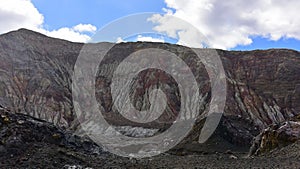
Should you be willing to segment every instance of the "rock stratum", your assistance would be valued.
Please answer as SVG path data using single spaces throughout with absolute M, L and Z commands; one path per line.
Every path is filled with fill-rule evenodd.
M 225 107 L 221 121 L 212 139 L 217 138 L 229 144 L 249 148 L 254 141 L 252 155 L 271 149 L 276 149 L 277 145 L 282 145 L 280 141 L 270 147 L 266 139 L 285 139 L 285 132 L 293 136 L 288 140 L 289 144 L 297 141 L 296 137 L 299 137 L 299 122 L 293 122 L 300 114 L 300 52 L 286 49 L 272 49 L 268 50 L 243 51 L 232 51 L 216 50 L 221 59 L 225 71 L 227 84 L 227 97 Z M 92 117 L 87 117 L 84 113 L 79 116 L 75 114 L 72 96 L 72 77 L 74 73 L 74 66 L 84 44 L 70 42 L 63 40 L 51 38 L 26 29 L 21 29 L 0 36 L 0 103 L 7 111 L 29 115 L 36 118 L 50 122 L 61 128 L 80 133 L 80 121 L 87 121 Z M 147 96 L 151 87 L 160 87 L 166 94 L 168 105 L 162 116 L 153 122 L 142 124 L 133 122 L 122 117 L 113 105 L 110 89 L 112 74 L 120 62 L 130 54 L 141 49 L 154 48 L 166 50 L 179 56 L 192 70 L 199 87 L 199 91 L 202 98 L 200 115 L 190 133 L 177 148 L 177 150 L 190 149 L 189 145 L 195 142 L 204 123 L 205 117 L 211 98 L 211 91 L 209 77 L 204 66 L 191 49 L 182 46 L 159 43 L 136 42 L 138 43 L 123 43 L 115 45 L 107 54 L 100 66 L 95 81 L 95 92 L 98 103 L 104 111 L 104 117 L 111 125 L 120 127 L 125 126 L 148 128 L 162 132 L 172 125 L 177 116 L 180 109 L 180 95 L 175 81 L 171 76 L 158 70 L 142 71 L 132 84 L 134 88 L 131 92 L 131 102 L 137 109 L 142 110 L 149 108 L 149 100 Z M 275 133 L 279 127 L 281 135 Z M 98 46 L 106 43 L 99 43 Z

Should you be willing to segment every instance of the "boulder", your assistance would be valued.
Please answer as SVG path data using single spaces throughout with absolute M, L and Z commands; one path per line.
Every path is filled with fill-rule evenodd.
M 252 145 L 250 149 L 249 155 L 258 155 L 272 151 L 272 150 L 281 148 L 296 142 L 296 141 L 300 140 L 300 122 L 294 121 L 288 121 L 281 124 L 275 125 L 273 125 L 263 130 L 259 135 L 254 138 Z

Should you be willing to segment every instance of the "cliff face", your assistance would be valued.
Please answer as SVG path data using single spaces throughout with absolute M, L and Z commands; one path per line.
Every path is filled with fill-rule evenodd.
M 241 117 L 252 124 L 254 124 L 260 131 L 269 125 L 274 124 L 278 124 L 291 119 L 293 117 L 299 114 L 299 89 L 300 79 L 299 75 L 300 65 L 299 52 L 288 50 L 268 50 L 266 51 L 234 52 L 221 52 L 223 61 L 228 78 L 228 88 L 227 101 L 225 111 L 225 117 Z M 233 130 L 240 130 L 239 127 Z
M 27 30 L 23 29 L 0 36 L 0 105 L 6 107 L 15 112 L 23 113 L 55 123 L 60 126 L 76 128 L 78 124 L 73 108 L 71 87 L 74 68 L 75 63 L 83 44 L 67 42 L 63 40 L 55 39 Z M 300 114 L 300 52 L 291 50 L 280 49 L 272 50 L 243 52 L 218 50 L 227 76 L 227 99 L 224 114 L 219 127 L 223 136 L 232 142 L 242 144 L 249 144 L 253 137 L 269 125 L 283 122 Z M 211 98 L 210 83 L 203 64 L 193 56 L 190 49 L 177 45 L 137 42 L 139 43 L 124 43 L 116 45 L 107 55 L 103 63 L 99 67 L 98 75 L 96 79 L 96 94 L 98 102 L 102 105 L 106 112 L 104 115 L 109 122 L 114 125 L 129 125 L 136 126 L 140 125 L 121 117 L 112 105 L 112 98 L 110 92 L 111 77 L 112 73 L 117 66 L 126 56 L 135 51 L 150 47 L 168 50 L 178 55 L 192 68 L 199 86 L 203 102 L 203 112 L 207 109 Z M 156 127 L 164 129 L 171 125 L 180 108 L 178 88 L 171 77 L 167 74 L 154 70 L 146 72 L 141 72 L 141 76 L 137 78 L 133 84 L 137 88 L 131 93 L 133 104 L 139 109 L 150 108 L 146 98 L 148 87 L 162 82 L 161 88 L 165 91 L 170 103 L 162 117 L 152 123 L 141 125 L 145 127 Z M 201 122 L 197 122 L 199 127 Z
M 15 112 L 26 113 L 38 118 L 47 119 L 61 125 L 66 125 L 67 121 L 72 121 L 73 119 L 71 111 L 72 107 L 71 94 L 71 76 L 73 67 L 76 61 L 76 58 L 81 48 L 82 44 L 77 44 L 55 39 L 49 38 L 43 35 L 22 28 L 21 30 L 3 35 L 0 38 L 0 59 L 1 79 L 0 86 L 1 90 L 0 95 L 0 101 L 2 105 L 9 108 Z

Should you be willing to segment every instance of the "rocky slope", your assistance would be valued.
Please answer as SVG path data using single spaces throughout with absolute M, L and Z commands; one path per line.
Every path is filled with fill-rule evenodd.
M 221 137 L 233 144 L 249 146 L 253 138 L 270 125 L 285 122 L 300 114 L 300 52 L 286 49 L 272 49 L 270 50 L 259 50 L 246 52 L 217 50 L 222 60 L 226 75 L 227 83 L 227 99 L 223 116 L 218 129 Z M 78 122 L 73 108 L 71 85 L 75 63 L 83 44 L 54 39 L 25 29 L 21 29 L 0 36 L 0 104 L 13 112 L 26 114 L 55 123 L 58 126 L 74 130 L 78 128 Z M 146 109 L 148 102 L 146 98 L 148 86 L 155 86 L 159 81 L 164 91 L 168 92 L 169 106 L 162 117 L 152 123 L 138 124 L 121 117 L 112 105 L 112 97 L 110 93 L 111 75 L 115 68 L 126 56 L 135 51 L 148 48 L 157 48 L 164 49 L 178 55 L 192 68 L 198 82 L 203 99 L 203 108 L 201 114 L 207 110 L 211 96 L 209 78 L 202 63 L 198 60 L 190 49 L 185 47 L 167 44 L 137 42 L 139 43 L 122 43 L 117 45 L 108 53 L 104 62 L 100 65 L 96 81 L 96 94 L 98 102 L 102 105 L 105 111 L 105 117 L 110 124 L 118 126 L 130 126 L 152 128 L 157 128 L 163 131 L 171 125 L 180 107 L 178 89 L 172 78 L 167 74 L 154 70 L 142 73 L 133 84 L 138 88 L 131 93 L 133 97 L 133 104 L 139 109 Z M 197 138 L 203 120 L 201 117 L 186 142 L 191 142 Z M 80 121 L 89 118 L 82 115 Z
M 14 169 L 27 168 L 61 168 L 68 169 L 73 168 L 77 169 L 86 168 L 84 169 L 97 168 L 299 168 L 300 164 L 299 159 L 300 155 L 299 150 L 300 146 L 299 142 L 289 145 L 280 149 L 275 149 L 274 151 L 263 156 L 249 158 L 245 152 L 234 149 L 228 150 L 224 149 L 224 145 L 229 145 L 226 140 L 216 137 L 212 137 L 204 147 L 200 148 L 195 145 L 190 144 L 190 147 L 186 147 L 186 150 L 194 150 L 189 152 L 183 150 L 164 153 L 154 157 L 141 159 L 134 159 L 119 157 L 111 154 L 105 151 L 100 147 L 96 145 L 89 139 L 76 136 L 71 132 L 55 126 L 51 123 L 22 114 L 13 113 L 0 107 L 0 168 L 10 168 Z
M 89 161 L 88 156 L 98 156 L 105 157 L 109 155 L 107 152 L 103 151 L 103 149 L 97 145 L 88 138 L 82 138 L 75 135 L 71 132 L 55 126 L 51 123 L 22 114 L 12 113 L 1 107 L 0 110 L 0 168 L 59 168 L 72 166 L 75 164 L 80 165 L 84 164 L 87 165 Z M 81 159 L 84 154 L 85 158 Z

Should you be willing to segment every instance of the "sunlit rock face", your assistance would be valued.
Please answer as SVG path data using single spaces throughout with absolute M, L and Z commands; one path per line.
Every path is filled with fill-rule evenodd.
M 275 125 L 275 124 L 263 130 L 259 135 L 254 138 L 252 145 L 250 149 L 249 155 L 259 155 L 272 151 L 272 150 L 281 148 L 296 142 L 300 139 L 300 124 L 299 119 L 292 119 L 295 121 L 287 121 L 283 123 Z
M 0 105 L 6 107 L 12 111 L 31 115 L 38 118 L 53 122 L 57 125 L 73 129 L 77 129 L 80 121 L 90 120 L 84 113 L 79 117 L 75 115 L 72 96 L 72 77 L 76 60 L 84 44 L 70 42 L 52 38 L 24 29 L 0 35 Z M 254 136 L 271 124 L 277 124 L 287 121 L 300 113 L 300 53 L 297 51 L 281 49 L 274 49 L 270 50 L 259 50 L 246 52 L 217 50 L 225 70 L 227 82 L 227 99 L 223 117 L 218 129 L 223 137 L 234 143 L 249 145 Z M 151 128 L 156 128 L 158 132 L 162 132 L 171 126 L 178 115 L 180 110 L 180 93 L 175 80 L 168 74 L 162 71 L 153 69 L 141 72 L 131 83 L 133 89 L 130 93 L 132 103 L 136 109 L 143 110 L 149 109 L 150 104 L 148 96 L 150 88 L 159 88 L 165 93 L 168 103 L 162 116 L 154 121 L 144 124 L 132 122 L 120 115 L 114 106 L 110 88 L 112 75 L 114 71 L 122 60 L 135 51 L 148 48 L 157 48 L 169 51 L 180 57 L 191 69 L 199 86 L 199 94 L 201 98 L 199 117 L 190 138 L 196 138 L 202 126 L 211 98 L 211 85 L 205 67 L 195 55 L 191 49 L 182 46 L 167 44 L 138 42 L 136 43 L 125 43 L 117 44 L 109 51 L 100 65 L 95 81 L 95 94 L 100 107 L 106 120 L 113 126 L 127 126 Z M 189 118 L 193 115 L 187 114 L 183 117 Z M 169 63 L 161 63 L 167 66 Z

